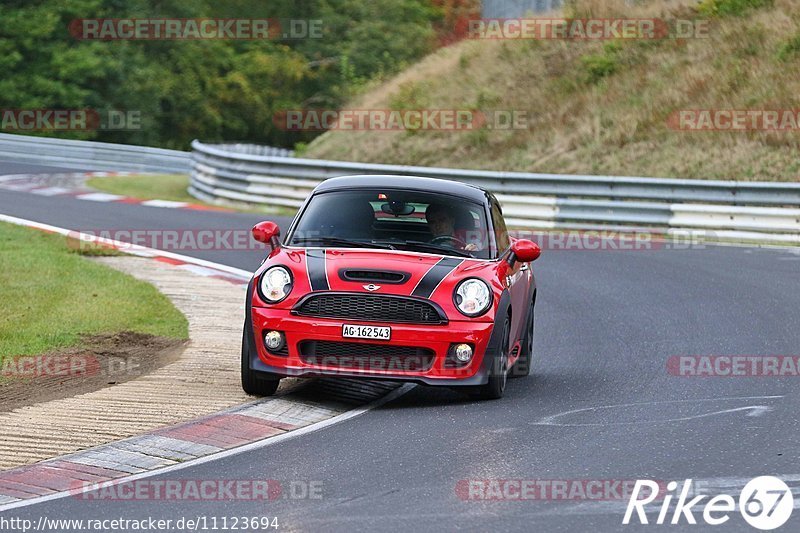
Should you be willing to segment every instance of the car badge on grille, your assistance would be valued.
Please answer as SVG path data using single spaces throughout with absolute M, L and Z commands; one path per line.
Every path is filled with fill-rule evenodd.
M 382 287 L 381 286 L 373 284 L 366 284 L 368 285 L 363 285 L 363 288 L 370 292 L 378 290 Z

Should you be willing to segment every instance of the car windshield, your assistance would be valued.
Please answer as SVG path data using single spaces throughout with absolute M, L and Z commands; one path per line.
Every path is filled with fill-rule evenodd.
M 486 259 L 493 257 L 493 243 L 490 241 L 484 207 L 480 204 L 458 197 L 420 191 L 396 190 L 366 190 L 360 189 L 319 193 L 312 197 L 287 240 L 289 246 L 312 246 L 386 248 Z

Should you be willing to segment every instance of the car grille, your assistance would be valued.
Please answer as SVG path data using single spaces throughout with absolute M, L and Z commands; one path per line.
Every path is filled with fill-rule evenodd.
M 427 348 L 361 343 L 333 341 L 319 341 L 307 340 L 299 344 L 300 357 L 305 363 L 321 366 L 368 370 L 423 371 L 427 370 L 432 366 L 435 354 L 433 350 Z
M 442 324 L 447 322 L 446 317 L 432 304 L 426 301 L 414 298 L 382 295 L 329 293 L 313 295 L 301 301 L 294 309 L 294 313 L 303 316 L 385 322 L 392 323 L 398 322 L 428 324 Z

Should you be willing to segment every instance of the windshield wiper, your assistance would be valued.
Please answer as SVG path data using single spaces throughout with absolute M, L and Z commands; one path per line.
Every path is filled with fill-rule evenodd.
M 420 241 L 405 241 L 397 244 L 402 245 L 406 245 L 417 248 L 431 250 L 442 253 L 472 258 L 474 256 L 468 252 L 444 246 L 442 246 Z
M 292 245 L 315 244 L 361 248 L 391 249 L 392 250 L 397 249 L 389 243 L 385 244 L 372 242 L 358 241 L 345 239 L 334 237 L 316 237 L 314 238 L 293 239 L 291 243 Z

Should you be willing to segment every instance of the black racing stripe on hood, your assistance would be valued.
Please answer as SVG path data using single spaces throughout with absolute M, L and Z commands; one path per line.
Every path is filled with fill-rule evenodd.
M 306 250 L 306 263 L 309 280 L 312 291 L 325 291 L 330 290 L 326 272 L 325 250 L 313 249 Z
M 435 264 L 423 277 L 419 282 L 412 293 L 412 296 L 425 298 L 429 298 L 441 281 L 463 262 L 463 259 L 445 257 Z

